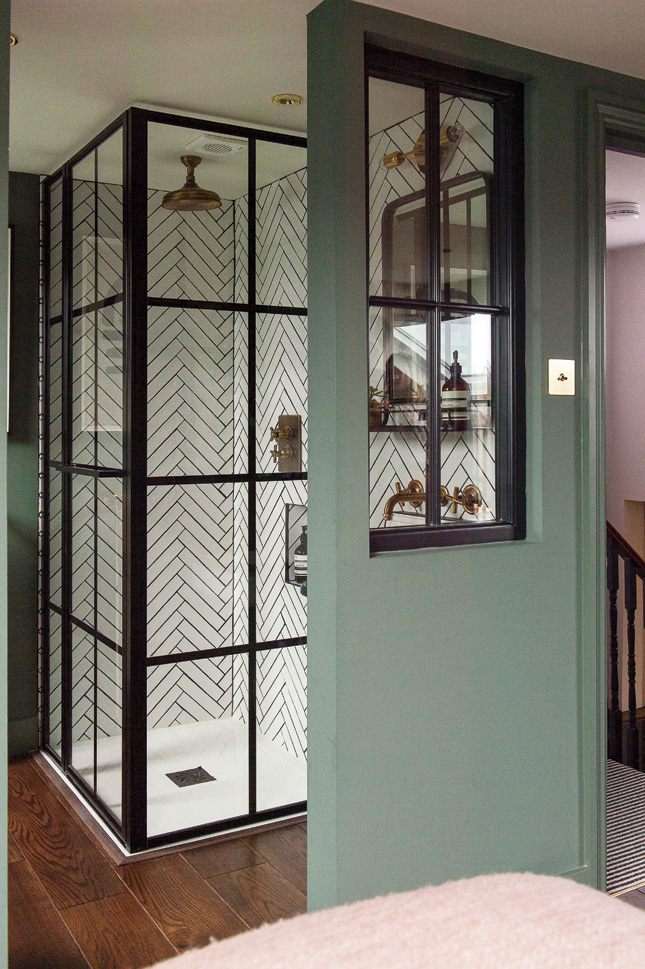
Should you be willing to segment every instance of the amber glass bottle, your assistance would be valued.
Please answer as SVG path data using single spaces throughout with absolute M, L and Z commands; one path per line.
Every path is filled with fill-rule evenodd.
M 470 401 L 470 385 L 462 378 L 462 368 L 458 360 L 458 351 L 453 351 L 453 362 L 450 367 L 450 374 L 443 385 L 441 393 L 441 404 L 442 430 L 464 431 L 468 429 L 469 423 Z

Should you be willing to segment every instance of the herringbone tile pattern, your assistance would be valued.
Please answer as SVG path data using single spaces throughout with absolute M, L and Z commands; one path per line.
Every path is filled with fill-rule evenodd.
M 258 191 L 256 203 L 257 289 L 257 302 L 264 305 L 298 307 L 306 305 L 306 239 L 307 223 L 306 192 L 306 168 L 273 182 Z
M 233 592 L 233 558 L 231 552 L 233 536 L 233 485 L 191 485 L 184 487 L 154 487 L 149 490 L 148 521 L 148 656 L 232 646 Z
M 234 372 L 233 335 L 234 314 L 191 309 L 153 307 L 149 312 L 148 339 L 148 473 L 152 476 L 219 474 L 231 473 L 233 469 Z
M 148 207 L 148 284 L 150 297 L 230 302 L 234 299 L 235 253 L 234 241 L 234 202 L 224 199 L 220 208 L 203 212 L 181 213 L 161 208 L 163 192 L 150 189 Z

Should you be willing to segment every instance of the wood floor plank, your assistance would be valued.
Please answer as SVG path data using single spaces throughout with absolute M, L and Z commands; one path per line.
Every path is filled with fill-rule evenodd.
M 10 829 L 26 859 L 31 865 L 58 910 L 124 892 L 125 886 L 83 831 L 78 820 L 66 811 L 28 761 L 20 761 L 9 766 Z
M 8 862 L 11 863 L 17 861 L 24 861 L 24 857 L 14 837 L 8 831 Z
M 206 880 L 216 891 L 250 927 L 258 927 L 263 924 L 306 912 L 306 896 L 298 890 L 268 863 L 215 876 Z
M 67 908 L 60 913 L 62 917 L 88 962 L 91 969 L 143 969 L 161 960 L 176 955 L 176 950 L 135 898 L 127 891 L 122 894 L 104 898 Z
M 119 870 L 121 878 L 175 947 L 181 951 L 190 947 L 200 947 L 206 945 L 211 938 L 223 939 L 244 931 L 249 927 L 182 856 L 175 854 L 126 866 Z
M 244 840 L 270 863 L 301 892 L 306 896 L 307 890 L 306 856 L 307 846 L 307 835 L 300 825 L 291 825 L 247 836 Z
M 261 864 L 267 860 L 258 853 L 243 839 L 232 840 L 193 848 L 182 852 L 183 857 L 204 878 Z
M 9 963 L 10 969 L 88 969 L 88 963 L 83 956 L 41 884 L 26 860 L 15 862 L 9 866 L 8 881 L 8 911 Z

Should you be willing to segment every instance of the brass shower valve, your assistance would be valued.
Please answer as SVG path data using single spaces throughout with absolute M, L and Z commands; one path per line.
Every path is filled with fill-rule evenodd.
M 273 459 L 274 464 L 281 459 L 289 459 L 293 458 L 294 454 L 293 448 L 289 444 L 280 450 L 276 444 L 270 452 L 269 452 Z
M 279 440 L 290 440 L 293 436 L 293 431 L 291 425 L 287 425 L 280 427 L 270 428 L 270 441 Z

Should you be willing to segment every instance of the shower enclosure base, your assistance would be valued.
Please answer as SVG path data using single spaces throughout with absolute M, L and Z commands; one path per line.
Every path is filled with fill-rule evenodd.
M 147 734 L 148 754 L 148 836 L 163 834 L 248 814 L 248 741 L 247 726 L 239 720 L 227 718 L 216 721 L 195 722 L 150 730 Z M 306 801 L 307 785 L 306 762 L 257 732 L 257 811 Z M 97 745 L 97 793 L 116 816 L 121 817 L 121 737 L 100 738 Z M 73 765 L 89 785 L 93 786 L 93 744 L 76 742 L 73 746 Z M 215 780 L 179 788 L 167 775 L 202 767 Z

